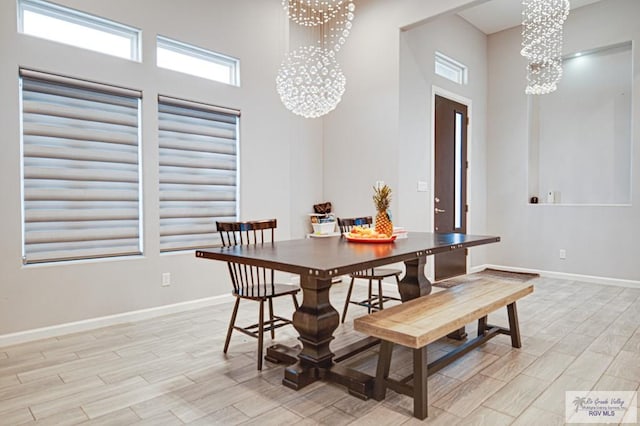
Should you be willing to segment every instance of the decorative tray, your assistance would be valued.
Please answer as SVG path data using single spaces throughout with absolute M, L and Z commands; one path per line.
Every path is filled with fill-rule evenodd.
M 392 235 L 391 237 L 385 238 L 368 238 L 354 237 L 349 233 L 346 232 L 343 234 L 347 240 L 351 242 L 366 243 L 386 243 L 393 242 L 397 237 L 397 235 Z

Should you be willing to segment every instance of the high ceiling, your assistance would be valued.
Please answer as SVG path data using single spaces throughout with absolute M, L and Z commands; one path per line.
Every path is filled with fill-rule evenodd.
M 520 25 L 521 21 L 522 2 L 519 0 L 491 0 L 457 13 L 485 34 L 490 34 Z M 598 1 L 600 0 L 570 0 L 571 9 L 575 9 Z

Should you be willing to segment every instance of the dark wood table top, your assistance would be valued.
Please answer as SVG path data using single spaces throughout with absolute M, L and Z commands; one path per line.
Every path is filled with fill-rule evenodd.
M 238 246 L 196 250 L 197 257 L 255 265 L 302 275 L 311 275 L 320 279 L 327 279 L 337 275 L 342 275 L 369 268 L 463 248 L 501 241 L 497 236 L 484 236 L 450 233 L 445 234 L 410 232 L 407 238 L 398 239 L 391 243 L 366 243 L 350 242 L 341 237 L 312 238 L 281 241 L 260 246 Z

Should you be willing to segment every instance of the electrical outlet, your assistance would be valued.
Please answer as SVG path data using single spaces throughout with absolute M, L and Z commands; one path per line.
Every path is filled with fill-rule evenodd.
M 561 260 L 565 260 L 566 258 L 566 250 L 564 249 L 560 249 L 559 253 L 559 257 Z
M 171 284 L 171 273 L 169 272 L 164 272 L 166 273 L 162 273 L 162 281 L 161 285 L 164 286 L 170 286 Z

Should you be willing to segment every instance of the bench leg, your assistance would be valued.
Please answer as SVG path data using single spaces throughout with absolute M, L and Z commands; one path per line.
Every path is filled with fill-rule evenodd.
M 373 398 L 378 401 L 380 401 L 384 399 L 386 395 L 387 381 L 389 374 L 392 353 L 393 347 L 393 343 L 382 340 L 380 346 L 378 362 L 373 394 Z
M 414 389 L 413 388 L 414 408 L 414 417 L 423 420 L 428 416 L 428 406 L 427 383 L 428 374 L 427 367 L 427 347 L 425 346 L 419 349 L 413 349 Z
M 477 336 L 479 337 L 484 335 L 487 328 L 487 316 L 484 316 L 478 320 L 478 325 Z
M 509 325 L 512 347 L 517 348 L 521 348 L 521 342 L 517 312 L 516 305 L 515 301 L 507 306 Z

